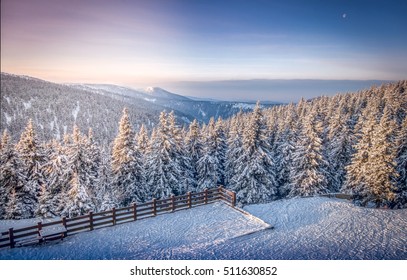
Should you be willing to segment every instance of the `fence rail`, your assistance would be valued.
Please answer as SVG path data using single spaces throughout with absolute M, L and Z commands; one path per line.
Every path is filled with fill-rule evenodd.
M 184 195 L 176 196 L 159 200 L 154 199 L 149 202 L 138 204 L 135 203 L 130 206 L 122 208 L 114 208 L 110 210 L 97 213 L 90 212 L 86 215 L 70 218 L 63 217 L 59 220 L 45 223 L 40 222 L 36 225 L 17 229 L 11 228 L 7 231 L 1 232 L 0 239 L 0 248 L 4 248 L 8 247 L 13 248 L 19 245 L 40 243 L 49 240 L 61 239 L 67 236 L 83 231 L 91 231 L 99 228 L 106 227 L 156 216 L 163 213 L 170 213 L 176 211 L 206 204 L 221 200 L 234 207 L 236 203 L 236 196 L 234 192 L 227 190 L 220 185 L 219 187 L 205 190 L 201 192 L 192 193 L 190 192 Z M 53 232 L 45 236 L 44 232 Z

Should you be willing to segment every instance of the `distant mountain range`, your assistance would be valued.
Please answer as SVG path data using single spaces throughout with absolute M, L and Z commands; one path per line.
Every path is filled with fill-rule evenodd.
M 194 119 L 203 122 L 208 122 L 211 117 L 218 118 L 218 117 L 227 118 L 241 111 L 249 111 L 254 108 L 255 102 L 237 102 L 196 99 L 176 94 L 157 87 L 150 87 L 137 90 L 117 85 L 103 84 L 61 84 L 49 82 L 32 77 L 1 73 L 1 120 L 0 125 L 1 131 L 8 129 L 14 142 L 18 140 L 29 119 L 33 119 L 36 126 L 36 130 L 41 139 L 48 140 L 54 138 L 61 139 L 65 133 L 71 132 L 74 124 L 78 125 L 82 132 L 86 133 L 90 126 L 93 130 L 95 139 L 101 142 L 110 143 L 117 134 L 118 124 L 124 107 L 128 108 L 132 123 L 136 131 L 143 124 L 152 129 L 158 121 L 160 111 L 174 112 L 180 124 L 188 124 Z M 267 102 L 264 106 L 273 106 L 278 103 Z

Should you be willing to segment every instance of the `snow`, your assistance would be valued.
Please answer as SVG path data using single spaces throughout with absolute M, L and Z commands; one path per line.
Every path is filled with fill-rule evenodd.
M 152 103 L 156 102 L 156 99 L 155 98 L 145 98 L 143 99 L 149 102 L 154 102 Z
M 76 123 L 77 116 L 79 112 L 80 109 L 79 102 L 78 100 L 76 108 L 72 111 L 72 114 L 75 120 Z
M 222 203 L 217 203 L 194 208 L 139 221 L 69 236 L 62 241 L 36 246 L 0 250 L 0 259 L 174 259 L 407 259 L 407 209 L 401 210 L 371 209 L 358 207 L 345 200 L 319 197 L 278 200 L 271 203 L 245 206 L 244 210 L 262 219 L 265 223 L 252 216 L 244 214 Z M 265 230 L 268 224 L 274 225 L 274 229 Z M 4 228 L 8 228 L 7 222 L 0 221 Z
M 5 111 L 4 114 L 6 121 L 6 122 L 8 126 L 11 122 L 12 118 L 13 117 L 9 116 Z
M 249 215 L 245 215 L 221 202 L 193 208 L 138 221 L 69 236 L 65 240 L 36 246 L 0 250 L 0 259 L 162 259 L 183 258 L 184 255 L 196 250 L 203 250 L 207 247 L 231 239 L 267 228 L 269 225 Z M 2 231 L 10 227 L 10 223 L 6 221 L 0 221 Z M 23 222 L 26 226 L 29 222 Z M 12 222 L 15 226 L 17 222 Z
M 247 110 L 251 110 L 255 108 L 256 104 L 242 103 L 236 103 L 234 104 L 233 104 L 232 108 L 242 109 Z M 261 105 L 260 107 L 262 107 Z
M 32 106 L 31 101 L 27 102 L 23 102 L 23 107 L 24 105 L 25 110 L 30 109 Z

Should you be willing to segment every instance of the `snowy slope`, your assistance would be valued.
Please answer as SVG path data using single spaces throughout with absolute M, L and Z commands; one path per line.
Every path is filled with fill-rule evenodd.
M 267 225 L 256 219 L 245 215 L 221 203 L 191 209 L 110 228 L 106 228 L 69 237 L 60 243 L 13 249 L 0 250 L 0 259 L 185 259 L 407 259 L 407 210 L 388 210 L 360 208 L 346 201 L 327 198 L 300 198 L 276 201 L 268 204 L 246 206 L 245 210 L 274 226 L 273 230 L 263 230 Z M 7 227 L 3 220 L 3 229 Z
M 181 211 L 171 214 L 160 215 L 156 217 L 135 222 L 78 234 L 66 238 L 62 242 L 22 248 L 0 250 L 0 259 L 162 259 L 181 258 L 186 253 L 195 250 L 204 249 L 210 245 L 217 244 L 225 240 L 268 228 L 269 225 L 253 217 L 245 215 L 221 202 L 216 203 Z M 10 226 L 9 221 L 0 221 L 0 229 L 4 230 Z M 14 221 L 13 226 L 17 226 Z

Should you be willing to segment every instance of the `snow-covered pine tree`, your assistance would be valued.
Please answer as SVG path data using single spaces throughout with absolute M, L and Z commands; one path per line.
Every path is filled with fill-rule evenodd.
M 219 160 L 217 156 L 216 141 L 216 137 L 214 132 L 215 128 L 215 123 L 214 118 L 211 118 L 207 126 L 202 126 L 201 133 L 203 136 L 203 156 L 198 160 L 197 165 L 197 191 L 201 191 L 207 188 L 212 188 L 217 186 L 218 178 L 219 175 L 218 170 L 220 165 Z
M 112 153 L 112 169 L 114 190 L 118 199 L 119 204 L 122 206 L 127 206 L 131 203 L 139 201 L 143 201 L 146 197 L 144 186 L 144 174 L 142 168 L 142 157 L 134 142 L 134 135 L 131 126 L 127 108 L 125 108 L 119 124 L 119 132 L 114 141 Z
M 142 155 L 144 157 L 147 151 L 149 143 L 149 138 L 147 132 L 147 130 L 144 124 L 142 124 L 140 128 L 138 135 L 137 133 L 136 140 L 138 149 Z
M 299 135 L 301 128 L 301 122 L 298 118 L 297 112 L 294 105 L 290 104 L 285 111 L 286 115 L 284 119 L 278 119 L 281 123 L 282 127 L 276 136 L 275 143 L 273 151 L 273 157 L 276 163 L 276 178 L 278 183 L 279 197 L 283 198 L 287 196 L 290 191 L 292 178 L 291 173 L 293 161 L 293 157 L 296 147 L 296 145 L 299 140 Z
M 327 172 L 325 169 L 327 165 L 322 153 L 322 141 L 318 134 L 320 130 L 318 121 L 313 113 L 308 111 L 308 115 L 304 121 L 299 137 L 298 141 L 296 145 L 296 149 L 293 155 L 293 160 L 290 172 L 291 178 L 290 191 L 288 195 L 290 197 L 303 196 L 311 196 L 326 193 L 327 191 L 327 181 L 326 176 Z
M 396 143 L 397 147 L 396 160 L 396 165 L 397 163 L 396 169 L 398 174 L 396 195 L 395 202 L 393 207 L 398 208 L 407 208 L 407 116 L 406 116 L 400 127 L 399 132 L 397 136 Z
M 370 105 L 363 110 L 354 129 L 356 132 L 360 128 L 360 132 L 355 135 L 358 139 L 356 144 L 353 147 L 355 151 L 351 158 L 350 164 L 346 166 L 346 177 L 345 182 L 340 191 L 357 197 L 361 190 L 365 188 L 366 181 L 365 177 L 366 177 L 365 171 L 368 166 L 369 156 L 371 149 L 373 137 L 373 133 L 376 124 L 375 117 L 377 111 L 375 110 L 376 106 Z M 357 201 L 360 198 L 355 197 Z
M 97 203 L 96 199 L 97 193 L 97 189 L 100 180 L 99 175 L 100 168 L 101 162 L 101 152 L 99 146 L 95 142 L 93 136 L 93 132 L 91 128 L 89 128 L 88 133 L 88 137 L 84 138 L 84 150 L 85 154 L 86 164 L 85 168 L 88 175 L 88 182 L 87 186 L 91 197 L 94 201 L 95 206 Z
M 235 175 L 237 171 L 237 160 L 243 153 L 243 142 L 242 144 L 244 122 L 242 121 L 243 115 L 241 111 L 236 116 L 232 117 L 230 124 L 229 132 L 227 141 L 228 147 L 226 154 L 225 169 L 225 184 L 228 188 L 231 180 Z
M 11 213 L 16 212 L 13 210 L 7 209 L 8 207 L 12 191 L 14 194 L 14 201 L 11 205 L 21 202 L 21 200 L 18 196 L 22 191 L 24 184 L 26 181 L 25 175 L 21 172 L 22 164 L 16 152 L 14 147 L 11 143 L 10 135 L 8 134 L 7 130 L 4 130 L 1 141 L 2 143 L 0 153 L 0 219 L 6 218 L 6 212 Z M 22 217 L 22 212 L 16 213 L 18 217 Z M 21 211 L 24 209 L 20 207 L 16 209 L 16 210 Z
M 218 164 L 216 168 L 217 176 L 217 184 L 220 185 L 225 185 L 225 166 L 227 147 L 226 137 L 224 125 L 223 121 L 221 117 L 220 116 L 216 122 L 213 132 L 211 136 L 213 142 L 215 146 L 215 155 L 217 159 Z
M 35 214 L 36 217 L 49 218 L 54 217 L 56 216 L 55 212 L 56 208 L 53 204 L 53 197 L 48 189 L 48 188 L 45 184 L 41 186 L 41 189 L 38 201 L 38 207 Z
M 106 211 L 110 210 L 114 207 L 118 207 L 117 199 L 114 194 L 113 186 L 111 182 L 112 174 L 110 163 L 110 156 L 102 155 L 102 158 L 100 167 L 99 178 L 100 178 L 99 183 L 97 187 L 97 192 L 96 199 L 97 203 L 96 208 L 97 206 L 97 211 Z
M 27 217 L 23 216 L 26 214 L 26 206 L 25 206 L 23 201 L 21 198 L 23 194 L 21 194 L 13 188 L 10 193 L 8 201 L 6 205 L 6 209 L 5 216 L 4 214 L 5 219 L 12 219 L 16 220 L 20 219 L 24 219 Z
M 181 176 L 181 172 L 175 161 L 171 158 L 170 153 L 171 146 L 173 145 L 172 140 L 168 138 L 167 125 L 167 121 L 165 112 L 160 113 L 160 123 L 157 129 L 153 129 L 149 149 L 147 154 L 146 171 L 147 184 L 149 188 L 149 198 L 156 198 L 158 199 L 168 197 L 175 192 L 174 190 L 178 189 L 179 179 Z
M 46 187 L 46 191 L 49 193 L 50 197 L 47 203 L 51 205 L 50 208 L 54 215 L 58 216 L 65 206 L 66 204 L 68 187 L 71 176 L 70 168 L 67 168 L 68 164 L 68 159 L 66 147 L 64 147 L 57 141 L 53 140 L 47 147 L 47 152 L 49 155 L 47 156 L 48 160 L 43 167 L 44 177 L 45 178 L 44 183 Z
M 70 182 L 69 181 L 68 199 L 67 203 L 64 208 L 61 214 L 63 216 L 69 217 L 73 217 L 87 214 L 90 211 L 94 211 L 94 206 L 92 201 L 85 186 L 82 184 L 78 174 L 75 172 Z
M 197 172 L 197 166 L 198 160 L 202 157 L 203 151 L 203 146 L 202 139 L 198 122 L 195 120 L 189 125 L 189 131 L 186 137 L 185 142 L 185 152 L 189 155 L 190 159 L 190 167 L 192 178 L 191 186 L 189 190 L 191 191 L 195 191 L 197 187 L 197 181 L 198 177 Z
M 390 113 L 387 107 L 386 107 L 382 116 L 379 124 L 375 126 L 372 137 L 371 148 L 368 157 L 367 165 L 364 171 L 364 177 L 365 181 L 364 188 L 360 189 L 357 194 L 361 199 L 362 205 L 367 205 L 372 202 L 377 207 L 389 205 L 394 201 L 396 188 L 395 184 L 395 180 L 397 176 L 395 158 L 396 151 L 393 136 L 394 138 L 396 127 L 395 121 L 391 119 Z
M 169 154 L 172 160 L 176 162 L 176 164 L 179 168 L 181 177 L 179 179 L 179 183 L 177 188 L 172 190 L 176 195 L 180 195 L 185 193 L 188 191 L 192 191 L 195 187 L 196 183 L 193 177 L 193 170 L 191 164 L 191 156 L 187 151 L 185 145 L 185 131 L 180 129 L 176 122 L 175 115 L 172 110 L 168 115 L 168 138 L 172 140 L 173 145 L 169 146 Z
M 16 150 L 22 163 L 22 167 L 18 172 L 22 173 L 26 180 L 23 184 L 23 189 L 20 191 L 16 191 L 17 200 L 21 200 L 23 207 L 23 212 L 21 216 L 23 218 L 33 218 L 38 205 L 38 199 L 37 195 L 39 194 L 44 179 L 43 177 L 42 166 L 44 162 L 44 157 L 42 148 L 37 139 L 34 129 L 32 120 L 30 119 L 27 126 L 21 136 L 19 141 L 16 146 Z
M 329 158 L 329 163 L 328 168 L 329 172 L 328 181 L 328 187 L 331 192 L 339 192 L 343 186 L 346 176 L 346 169 L 345 167 L 349 165 L 351 157 L 354 151 L 353 152 L 354 139 L 353 134 L 350 130 L 348 122 L 350 122 L 348 115 L 341 114 L 342 110 L 340 108 L 331 118 L 331 122 L 329 126 L 328 142 L 327 147 L 327 158 Z
M 267 132 L 266 127 L 259 103 L 257 103 L 255 109 L 249 116 L 248 123 L 243 133 L 243 148 L 242 155 L 237 159 L 236 168 L 236 173 L 232 178 L 229 187 L 237 193 L 237 199 L 240 204 L 262 203 L 276 199 L 278 194 L 275 170 L 275 165 L 272 158 L 270 145 Z

